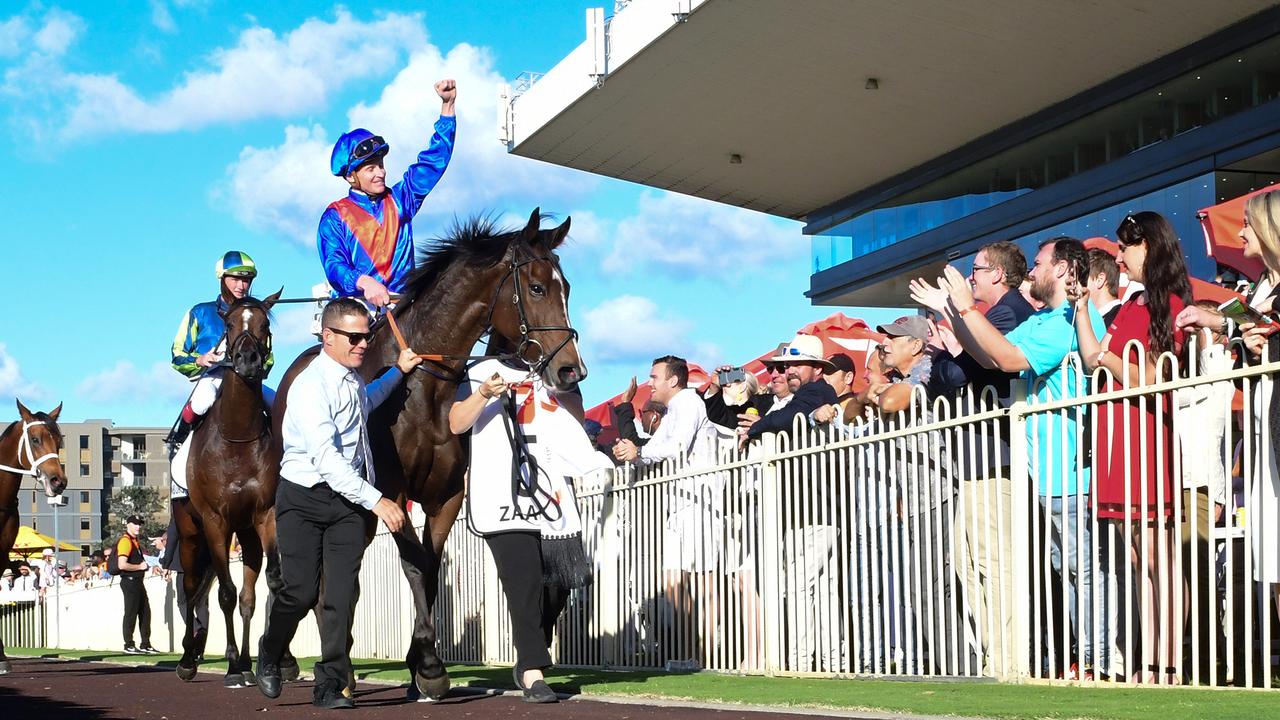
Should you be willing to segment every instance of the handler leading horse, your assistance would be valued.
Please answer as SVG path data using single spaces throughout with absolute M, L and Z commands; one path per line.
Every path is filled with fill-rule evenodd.
M 34 476 L 38 485 L 47 497 L 57 497 L 66 487 L 68 481 L 58 455 L 63 445 L 63 436 L 56 422 L 60 414 L 61 403 L 50 413 L 32 412 L 17 400 L 20 419 L 10 424 L 0 435 L 0 559 L 7 561 L 20 527 L 18 494 L 23 476 Z M 10 667 L 0 638 L 0 674 L 9 673 Z
M 174 503 L 174 514 L 179 534 L 184 587 L 188 599 L 182 657 L 175 672 L 185 681 L 194 678 L 197 658 L 203 651 L 204 638 L 194 635 L 194 612 L 210 589 L 215 573 L 219 583 L 218 599 L 225 618 L 228 669 L 223 683 L 228 687 L 256 684 L 252 673 L 249 628 L 255 607 L 257 579 L 266 556 L 269 589 L 279 587 L 274 507 L 280 460 L 280 445 L 272 440 L 270 421 L 261 391 L 271 344 L 269 311 L 280 295 L 279 291 L 261 301 L 248 297 L 233 301 L 225 313 L 227 358 L 231 371 L 224 374 L 218 398 L 192 438 L 188 466 L 189 501 Z M 243 584 L 239 594 L 239 612 L 243 627 L 243 642 L 237 645 L 233 615 L 236 604 L 236 589 L 229 566 L 229 546 L 234 532 L 242 548 Z M 297 666 L 287 657 L 284 665 Z
M 463 376 L 462 362 L 487 330 L 494 332 L 518 349 L 515 355 L 559 392 L 573 390 L 586 375 L 568 317 L 569 286 L 554 252 L 568 235 L 569 219 L 555 229 L 539 230 L 541 214 L 535 209 L 524 229 L 502 233 L 488 220 L 473 220 L 438 242 L 409 280 L 394 315 L 408 345 L 424 352 L 447 356 L 432 370 L 425 364 L 371 415 L 368 427 L 379 491 L 405 506 L 408 500 L 420 504 L 428 519 L 420 540 L 408 524 L 394 536 L 416 608 L 406 663 L 420 693 L 433 699 L 445 696 L 450 681 L 438 653 L 432 615 L 443 547 L 463 503 L 466 456 L 461 439 L 450 431 L 447 416 Z M 369 381 L 395 362 L 400 349 L 394 334 L 383 324 L 372 339 L 359 374 Z M 278 390 L 275 416 L 281 419 L 292 379 L 313 360 L 319 349 L 313 348 L 298 358 L 288 370 Z M 377 521 L 371 521 L 366 535 L 372 540 Z

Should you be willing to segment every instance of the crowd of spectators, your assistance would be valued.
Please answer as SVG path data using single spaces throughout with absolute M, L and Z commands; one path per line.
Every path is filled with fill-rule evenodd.
M 860 364 L 847 354 L 824 355 L 820 339 L 799 334 L 765 362 L 767 382 L 732 365 L 718 367 L 703 387 L 690 387 L 688 364 L 674 355 L 656 358 L 650 372 L 653 396 L 636 418 L 633 386 L 612 413 L 623 438 L 608 450 L 619 463 L 650 464 L 670 459 L 708 464 L 729 446 L 748 452 L 765 432 L 789 432 L 799 417 L 810 427 L 834 428 L 836 437 L 865 434 L 890 417 L 926 424 L 935 400 L 972 409 L 981 387 L 995 409 L 1010 407 L 1020 387 L 1026 392 L 1025 438 L 1010 439 L 1006 412 L 994 432 L 949 434 L 929 476 L 944 478 L 914 503 L 945 519 L 938 532 L 948 540 L 942 575 L 958 579 L 962 648 L 985 673 L 1001 672 L 1016 617 L 1010 569 L 1016 543 L 1048 558 L 1041 593 L 1062 592 L 1065 607 L 1045 611 L 1036 665 L 1069 679 L 1114 677 L 1143 683 L 1180 684 L 1189 677 L 1189 589 L 1226 584 L 1220 562 L 1184 562 L 1191 552 L 1220 552 L 1229 540 L 1216 533 L 1247 507 L 1252 577 L 1269 589 L 1257 617 L 1269 618 L 1280 610 L 1280 389 L 1269 373 L 1246 383 L 1224 379 L 1123 401 L 1080 403 L 1056 412 L 1035 412 L 1036 404 L 1073 400 L 1280 359 L 1280 306 L 1272 307 L 1280 286 L 1280 221 L 1280 191 L 1250 198 L 1241 235 L 1247 256 L 1262 259 L 1268 270 L 1250 292 L 1248 318 L 1194 299 L 1181 244 L 1168 220 L 1153 211 L 1130 214 L 1117 228 L 1118 256 L 1065 236 L 1042 242 L 1030 264 L 1016 244 L 996 241 L 979 249 L 968 276 L 949 266 L 939 278 L 913 280 L 909 294 L 923 311 L 876 328 L 885 339 Z M 723 487 L 706 483 L 682 488 L 666 522 L 663 565 L 669 593 L 679 595 L 689 579 L 718 568 L 699 535 L 723 507 Z M 785 571 L 810 593 L 821 591 L 832 555 L 851 542 L 818 517 L 784 528 Z M 806 625 L 822 621 L 807 610 L 789 618 L 793 669 L 834 669 L 839 659 L 819 656 Z M 1015 523 L 1012 487 L 1027 482 L 1035 500 L 1025 524 Z M 1010 440 L 1026 446 L 1028 477 L 1011 477 Z M 1247 414 L 1231 410 L 1234 395 L 1247 391 Z M 791 597 L 792 605 L 817 607 L 813 596 Z M 923 598 L 897 598 L 908 614 Z M 1052 649 L 1060 628 L 1071 646 Z M 1207 630 L 1208 642 L 1220 641 L 1222 628 Z M 1014 527 L 1029 527 L 1032 538 L 1014 536 Z M 898 507 L 899 520 L 913 511 Z

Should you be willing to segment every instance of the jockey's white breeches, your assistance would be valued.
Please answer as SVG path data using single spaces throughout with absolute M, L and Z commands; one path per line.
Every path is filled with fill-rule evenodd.
M 196 382 L 188 402 L 194 414 L 202 417 L 210 410 L 219 393 L 225 368 L 215 368 L 206 373 Z M 187 485 L 189 448 L 195 433 L 193 431 L 182 443 L 171 462 L 171 498 L 175 499 L 188 497 Z M 271 408 L 275 398 L 275 390 L 263 384 L 262 389 L 263 399 L 267 408 Z

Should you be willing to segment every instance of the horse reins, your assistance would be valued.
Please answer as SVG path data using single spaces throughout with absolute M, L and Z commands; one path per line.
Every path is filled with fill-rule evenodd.
M 572 326 L 534 326 L 530 325 L 521 291 L 520 268 L 538 261 L 552 262 L 552 258 L 542 257 L 518 258 L 514 252 L 509 269 L 495 289 L 494 294 L 485 323 L 486 332 L 492 331 L 493 316 L 497 308 L 503 287 L 510 278 L 514 286 L 511 302 L 516 306 L 521 336 L 516 352 L 487 355 L 417 354 L 421 359 L 442 364 L 461 361 L 470 366 L 486 360 L 495 359 L 501 361 L 516 360 L 527 366 L 531 374 L 541 374 L 553 358 L 570 342 L 578 339 L 578 332 Z M 566 332 L 566 337 L 549 353 L 545 351 L 545 346 L 530 335 L 536 332 L 558 332 Z M 408 345 L 395 319 L 393 310 L 384 313 L 400 349 L 407 349 Z M 531 346 L 536 346 L 539 354 L 538 360 L 531 362 L 523 358 L 523 351 Z M 454 382 L 459 382 L 463 373 L 459 372 Z

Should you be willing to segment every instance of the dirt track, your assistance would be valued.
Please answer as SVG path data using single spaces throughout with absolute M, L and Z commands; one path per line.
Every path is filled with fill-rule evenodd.
M 288 684 L 280 698 L 270 701 L 253 688 L 224 689 L 220 674 L 200 674 L 190 684 L 179 681 L 170 670 L 61 660 L 12 658 L 13 671 L 0 677 L 0 715 L 6 718 L 97 720 L 238 720 L 251 717 L 302 718 L 331 716 L 331 712 L 311 706 L 311 682 Z M 648 718 L 677 718 L 693 720 L 763 720 L 796 716 L 757 712 L 614 704 L 581 700 L 541 706 L 525 704 L 512 696 L 456 695 L 438 703 L 407 703 L 403 687 L 362 683 L 356 691 L 357 709 L 360 718 L 468 718 L 527 718 L 644 720 Z

